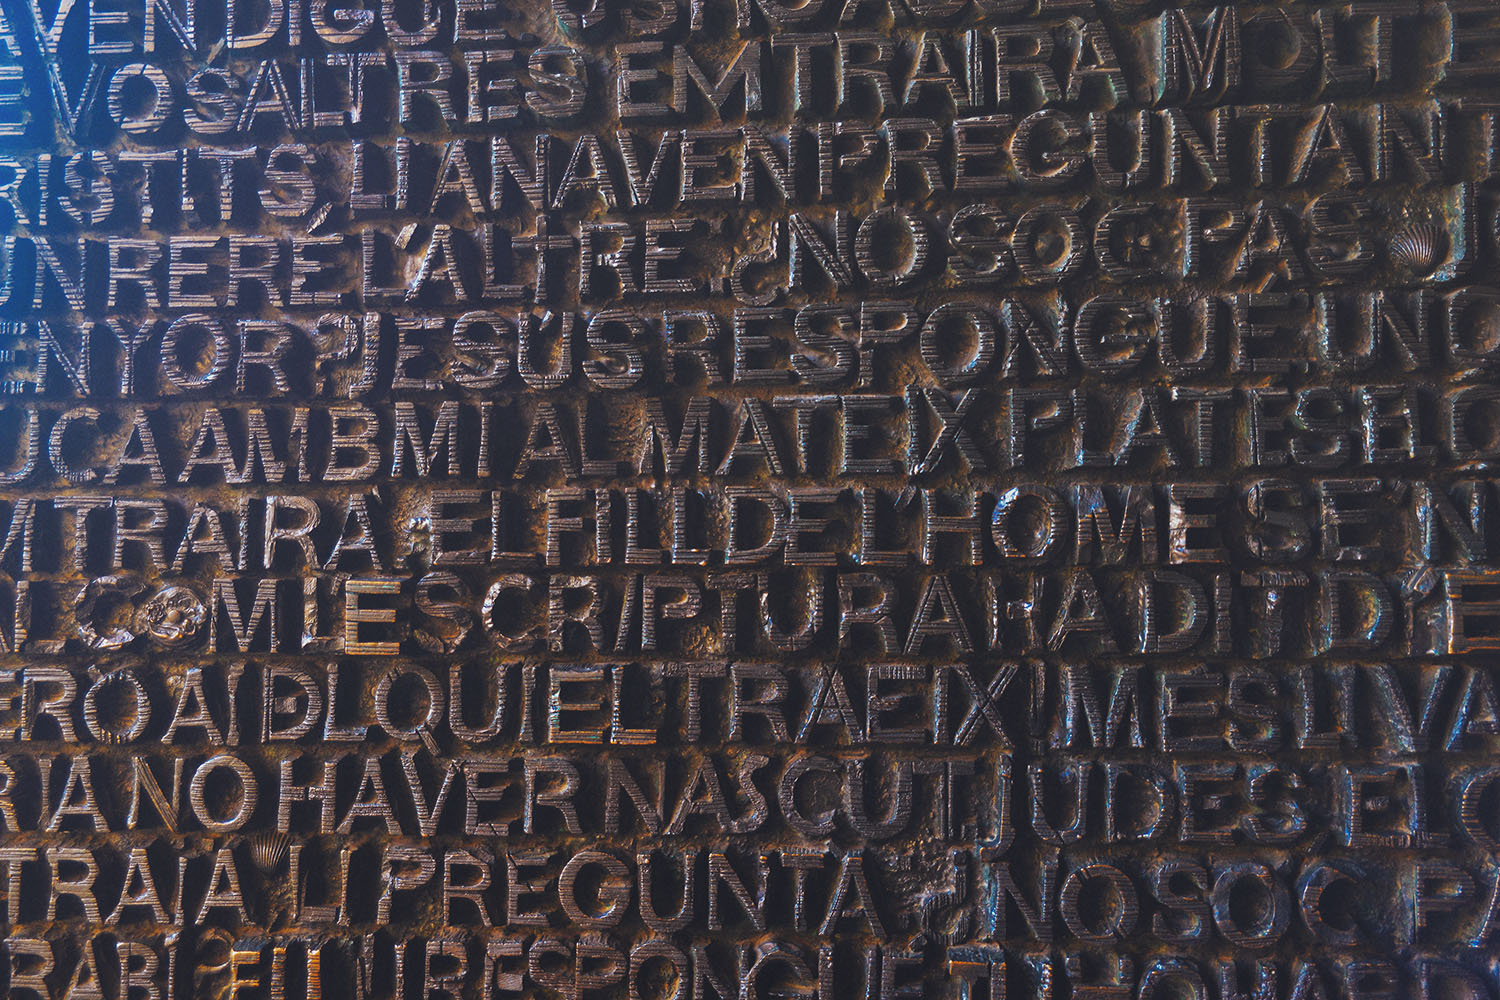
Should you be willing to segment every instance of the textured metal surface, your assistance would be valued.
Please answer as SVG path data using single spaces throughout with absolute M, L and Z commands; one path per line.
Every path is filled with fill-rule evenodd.
M 1494 998 L 1500 990 L 1500 577 L 1495 568 L 1500 441 L 1500 287 L 1495 284 L 1500 12 L 1490 0 L 1168 5 L 1132 0 L 550 0 L 233 0 L 0 0 L 0 982 L 13 998 L 816 998 L 1011 1000 Z

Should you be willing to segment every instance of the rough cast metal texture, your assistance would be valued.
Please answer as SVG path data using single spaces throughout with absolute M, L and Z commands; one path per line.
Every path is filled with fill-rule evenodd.
M 1497 572 L 1500 320 L 1494 193 L 1500 109 L 1500 14 L 1490 0 L 1187 4 L 1112 0 L 438 0 L 3 0 L 0 4 L 0 425 L 0 982 L 17 998 L 813 998 L 1012 1000 L 1494 998 L 1500 988 L 1500 576 Z

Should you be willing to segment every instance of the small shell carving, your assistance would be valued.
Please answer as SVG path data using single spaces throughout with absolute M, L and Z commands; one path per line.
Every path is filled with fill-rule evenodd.
M 252 861 L 262 873 L 269 874 L 278 869 L 286 857 L 289 849 L 290 838 L 284 834 L 274 833 L 263 833 L 253 838 L 251 845 Z
M 1429 275 L 1440 263 L 1446 251 L 1446 234 L 1441 227 L 1429 224 L 1412 225 L 1392 239 L 1389 248 L 1391 258 L 1414 274 Z

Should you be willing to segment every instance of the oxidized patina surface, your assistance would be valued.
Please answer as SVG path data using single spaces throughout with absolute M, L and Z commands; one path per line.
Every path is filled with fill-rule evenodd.
M 18 999 L 308 998 L 1350 1000 L 1500 997 L 1500 493 L 1500 282 L 1496 282 L 1500 10 L 1491 0 L 1161 4 L 1152 0 L 0 0 L 0 987 Z

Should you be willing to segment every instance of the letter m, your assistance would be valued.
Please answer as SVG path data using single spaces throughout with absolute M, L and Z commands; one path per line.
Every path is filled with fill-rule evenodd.
M 459 442 L 459 406 L 456 400 L 448 400 L 441 403 L 431 434 L 424 445 L 416 407 L 408 402 L 397 403 L 394 453 L 391 474 L 393 478 L 400 477 L 405 469 L 404 455 L 410 452 L 415 473 L 420 478 L 429 478 L 437 455 L 447 452 L 447 475 L 455 477 L 461 474 L 461 456 Z
M 743 44 L 732 63 L 725 69 L 717 82 L 711 83 L 703 70 L 689 54 L 685 46 L 676 45 L 673 56 L 673 109 L 680 114 L 687 114 L 689 95 L 688 84 L 690 79 L 695 84 L 712 109 L 716 118 L 721 118 L 724 107 L 737 83 L 744 81 L 745 112 L 760 111 L 763 107 L 761 42 L 754 41 Z
M 652 475 L 659 456 L 663 475 L 670 478 L 687 474 L 695 452 L 697 471 L 706 475 L 710 467 L 709 444 L 709 425 L 710 407 L 708 398 L 695 396 L 688 402 L 679 430 L 675 433 L 660 400 L 647 400 L 646 424 L 642 437 L 642 447 L 637 465 L 640 475 Z
M 1239 86 L 1241 56 L 1239 15 L 1235 6 L 1219 6 L 1209 12 L 1201 25 L 1195 25 L 1185 10 L 1171 7 L 1160 16 L 1160 74 L 1162 97 L 1185 99 L 1218 96 Z
M 233 652 L 243 652 L 249 650 L 264 626 L 269 633 L 265 650 L 274 650 L 278 632 L 275 579 L 263 578 L 256 582 L 255 594 L 248 612 L 242 612 L 234 579 L 222 577 L 214 580 L 210 603 L 211 615 L 209 634 L 209 649 L 216 652 L 219 647 L 219 622 L 221 614 L 228 619 Z

